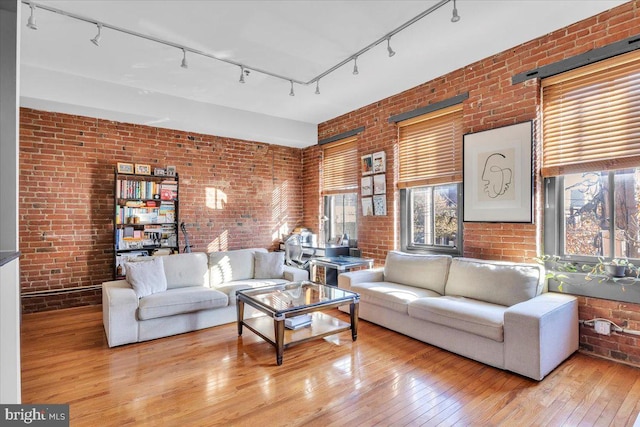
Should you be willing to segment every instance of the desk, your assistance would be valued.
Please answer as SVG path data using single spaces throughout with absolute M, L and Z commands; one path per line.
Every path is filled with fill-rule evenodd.
M 330 256 L 328 257 L 319 257 L 310 259 L 311 273 L 311 280 L 315 282 L 316 280 L 316 270 L 318 266 L 323 267 L 326 269 L 330 269 L 335 270 L 335 275 L 326 274 L 326 284 L 333 286 L 337 286 L 337 274 L 347 271 L 357 267 L 365 266 L 372 269 L 374 260 L 373 259 L 347 256 Z
M 312 258 L 319 257 L 336 257 L 342 255 L 349 255 L 349 246 L 344 246 L 325 243 L 321 243 L 314 246 L 306 243 L 302 243 L 303 254 Z

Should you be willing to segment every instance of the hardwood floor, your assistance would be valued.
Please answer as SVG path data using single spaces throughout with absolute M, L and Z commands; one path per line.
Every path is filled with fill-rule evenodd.
M 234 324 L 152 341 L 108 349 L 103 331 L 100 305 L 59 311 L 24 315 L 22 326 L 22 395 L 24 403 L 70 403 L 71 426 L 207 426 L 212 425 L 265 426 L 340 426 L 344 425 L 381 426 L 449 426 L 453 425 L 490 426 L 506 425 L 531 426 L 545 425 L 554 426 L 632 426 L 640 410 L 640 369 L 576 353 L 540 383 L 472 361 L 363 321 L 359 325 L 358 342 L 352 342 L 348 332 L 285 349 L 283 366 L 275 366 L 275 349 L 247 330 L 240 339 Z M 335 310 L 335 316 L 346 319 L 346 315 Z

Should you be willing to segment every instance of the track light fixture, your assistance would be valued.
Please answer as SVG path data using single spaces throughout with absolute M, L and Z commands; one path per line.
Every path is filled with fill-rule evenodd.
M 35 17 L 35 5 L 32 3 L 30 3 L 29 6 L 31 10 L 30 13 L 30 17 L 28 18 L 27 27 L 34 30 L 38 30 Z
M 388 46 L 387 45 L 388 56 L 391 57 L 392 57 L 397 53 L 391 48 L 390 43 L 390 38 L 391 37 L 387 38 L 387 42 Z
M 320 94 L 319 85 L 319 79 L 318 81 L 317 79 L 316 84 L 315 94 L 318 95 Z
M 100 24 L 96 24 L 97 26 L 98 32 L 96 36 L 92 39 L 90 40 L 94 45 L 99 46 L 99 44 L 101 37 L 101 31 L 102 25 Z
M 241 71 L 240 75 L 239 82 L 240 83 L 244 84 L 245 82 L 244 75 L 244 71 L 245 71 L 243 66 L 241 66 Z
M 290 80 L 291 86 L 290 92 L 289 95 L 291 96 L 295 96 L 293 85 L 293 80 Z
M 188 64 L 186 58 L 186 51 L 183 47 L 182 49 L 183 53 L 183 58 L 181 63 L 181 67 L 186 69 L 188 68 Z
M 358 75 L 359 73 L 358 67 L 357 64 L 357 57 L 358 56 L 354 57 L 354 60 L 353 75 Z
M 451 22 L 455 23 L 461 20 L 456 6 L 456 0 L 453 0 L 453 10 L 452 15 Z

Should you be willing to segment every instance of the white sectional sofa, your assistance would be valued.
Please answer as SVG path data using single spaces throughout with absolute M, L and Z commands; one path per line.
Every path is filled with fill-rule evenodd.
M 107 282 L 102 284 L 103 322 L 109 347 L 159 338 L 236 321 L 235 290 L 278 284 L 293 281 L 308 280 L 308 271 L 284 265 L 284 252 L 268 252 L 262 247 L 224 252 L 204 253 L 188 253 L 159 257 L 143 257 L 128 265 L 127 279 Z
M 468 258 L 453 258 L 443 255 L 417 255 L 391 251 L 387 256 L 384 268 L 343 273 L 338 278 L 338 286 L 360 294 L 359 317 L 406 335 L 489 365 L 514 372 L 539 381 L 578 349 L 578 305 L 575 296 L 547 292 L 543 268 L 538 265 L 488 261 Z

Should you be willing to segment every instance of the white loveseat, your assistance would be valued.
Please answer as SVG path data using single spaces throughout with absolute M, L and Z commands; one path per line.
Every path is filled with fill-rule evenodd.
M 223 252 L 205 253 L 187 253 L 161 257 L 143 257 L 127 272 L 129 280 L 119 280 L 107 282 L 102 284 L 103 322 L 109 347 L 159 338 L 232 322 L 236 320 L 236 290 L 295 281 L 308 280 L 308 271 L 284 265 L 283 253 L 270 253 L 261 247 Z M 133 275 L 137 267 L 143 265 L 148 272 L 145 277 L 153 283 L 142 283 Z M 164 279 L 166 283 L 158 288 L 156 284 Z
M 384 268 L 343 273 L 338 278 L 338 286 L 360 294 L 359 317 L 406 335 L 489 365 L 514 372 L 539 381 L 578 349 L 578 305 L 575 296 L 547 292 L 544 270 L 538 265 L 488 261 L 468 258 L 453 258 L 442 255 L 417 255 L 391 251 L 387 256 Z

